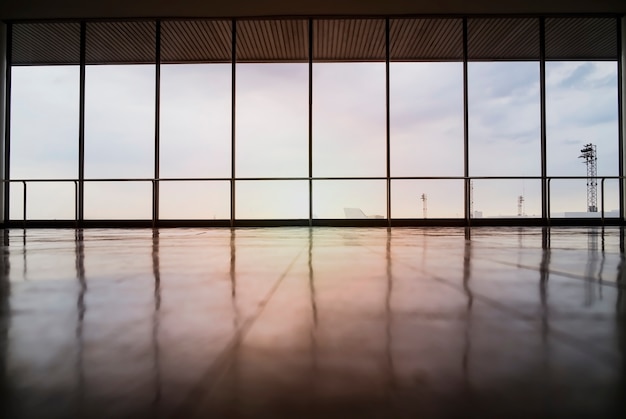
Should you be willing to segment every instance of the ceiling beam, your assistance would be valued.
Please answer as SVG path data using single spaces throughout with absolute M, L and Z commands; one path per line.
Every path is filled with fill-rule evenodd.
M 219 1 L 197 0 L 51 0 L 3 0 L 0 4 L 0 20 L 82 19 L 125 18 L 232 17 L 293 16 L 312 16 L 423 15 L 542 14 L 580 13 L 587 14 L 626 14 L 626 1 L 622 0 L 440 0 L 302 0 L 239 0 Z

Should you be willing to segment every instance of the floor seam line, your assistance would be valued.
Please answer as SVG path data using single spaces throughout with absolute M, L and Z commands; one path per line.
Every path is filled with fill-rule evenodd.
M 214 386 L 222 377 L 225 372 L 229 369 L 232 359 L 234 349 L 240 344 L 255 322 L 261 315 L 274 294 L 304 251 L 304 248 L 299 251 L 276 281 L 270 290 L 260 304 L 257 312 L 248 318 L 235 332 L 234 336 L 228 343 L 207 370 L 203 377 L 199 380 L 200 384 L 190 391 L 185 401 L 179 405 L 184 407 L 175 409 L 175 412 L 168 417 L 172 418 L 189 417 L 196 417 L 198 413 L 198 406 L 202 404 L 205 400 L 209 398 Z M 197 398 L 198 393 L 204 397 Z M 212 382 L 207 382 L 213 378 Z

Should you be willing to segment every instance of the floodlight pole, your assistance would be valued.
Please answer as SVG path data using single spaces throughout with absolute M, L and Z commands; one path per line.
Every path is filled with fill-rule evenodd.
M 591 143 L 587 143 L 581 150 L 581 154 L 578 158 L 582 158 L 584 163 L 586 164 L 587 172 L 587 212 L 597 212 L 597 157 L 596 146 Z

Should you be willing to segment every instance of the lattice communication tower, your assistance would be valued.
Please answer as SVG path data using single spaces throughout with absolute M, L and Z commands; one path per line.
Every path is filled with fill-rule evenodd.
M 584 146 L 579 157 L 583 159 L 583 161 L 586 165 L 587 171 L 587 208 L 588 212 L 597 212 L 597 157 L 596 146 L 590 142 Z

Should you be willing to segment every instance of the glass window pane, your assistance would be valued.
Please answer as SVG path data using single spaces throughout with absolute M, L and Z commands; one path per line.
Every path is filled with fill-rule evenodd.
M 231 145 L 231 64 L 168 64 L 161 67 L 160 175 L 164 178 L 179 177 L 230 177 Z
M 549 176 L 586 176 L 593 173 L 591 162 L 595 164 L 596 176 L 615 176 L 619 174 L 619 143 L 617 62 L 596 62 L 546 62 L 546 106 L 547 128 L 547 167 Z M 596 199 L 587 202 L 587 180 L 563 180 L 553 179 L 551 186 L 551 212 L 554 216 L 577 217 L 583 216 L 600 217 L 599 213 L 592 210 L 600 211 L 601 180 L 596 180 Z M 607 199 L 605 208 L 607 211 L 618 208 L 617 202 L 611 203 L 608 194 L 611 181 L 607 180 Z M 589 159 L 582 158 L 583 150 L 588 148 L 593 151 L 589 153 Z M 591 164 L 587 167 L 587 159 Z
M 85 178 L 152 178 L 154 173 L 155 65 L 91 65 L 86 67 L 85 132 Z
M 391 187 L 392 203 L 391 201 L 392 218 L 464 218 L 464 180 L 393 180 Z
M 160 200 L 160 211 L 159 215 L 161 219 L 230 219 L 230 186 L 229 182 L 224 182 L 214 181 L 210 182 L 194 181 L 162 181 L 160 184 L 159 196 Z
M 539 69 L 539 62 L 471 62 L 468 66 L 469 124 L 469 170 L 471 176 L 537 176 L 541 174 L 541 151 Z
M 151 182 L 85 182 L 85 200 L 84 215 L 85 219 L 105 220 L 112 219 L 152 219 L 152 186 Z
M 390 63 L 391 156 L 391 176 L 462 176 L 464 160 L 463 149 L 464 145 L 463 78 L 463 67 L 461 63 Z
M 540 180 L 526 180 L 508 179 L 504 180 L 478 179 L 471 182 L 471 213 L 473 218 L 509 218 L 526 217 L 537 218 L 541 217 L 541 184 Z
M 64 178 L 75 179 L 78 175 L 78 144 L 79 70 L 78 66 L 32 66 L 32 67 L 12 67 L 11 106 L 11 178 L 21 179 L 26 178 L 41 178 L 45 179 Z
M 313 69 L 313 168 L 315 176 L 386 176 L 386 120 L 385 65 L 381 63 L 315 63 Z
M 370 218 L 381 219 L 386 218 L 386 180 L 321 180 L 313 182 L 313 218 L 322 219 L 357 219 Z
M 237 181 L 236 186 L 236 219 L 308 219 L 309 206 L 308 201 L 308 181 L 297 181 L 284 180 L 280 181 Z
M 15 179 L 76 179 L 78 175 L 78 138 L 79 70 L 78 66 L 43 66 L 21 67 L 12 67 L 10 178 Z M 74 183 L 36 183 L 30 182 L 27 186 L 27 219 L 74 219 Z M 23 186 L 19 183 L 10 183 L 10 219 L 23 219 Z
M 560 218 L 600 218 L 602 209 L 602 181 L 597 181 L 597 190 L 596 211 L 589 211 L 588 205 L 587 184 L 587 179 L 553 179 L 550 183 L 550 213 L 551 217 Z M 614 217 L 619 217 L 619 182 L 616 180 L 606 180 L 604 184 L 604 203 L 605 217 L 609 218 Z
M 287 177 L 308 176 L 308 64 L 294 63 L 263 63 L 257 64 L 247 63 L 241 64 L 237 63 L 236 134 L 236 173 L 238 177 Z
M 24 197 L 24 189 L 23 184 L 15 182 L 11 183 L 9 191 L 10 195 L 9 197 L 10 201 L 9 215 L 11 220 L 24 220 L 23 211 L 24 207 L 23 203 Z
M 26 216 L 27 220 L 75 220 L 75 186 L 73 182 L 27 182 L 27 211 Z M 20 183 L 12 183 L 11 192 L 11 197 L 10 218 L 16 220 L 23 220 L 23 185 Z
M 587 176 L 584 160 L 579 158 L 584 145 L 590 143 L 596 145 L 597 157 L 597 175 L 618 176 L 618 135 L 617 62 L 546 62 L 546 106 L 547 128 L 547 154 L 548 176 Z

